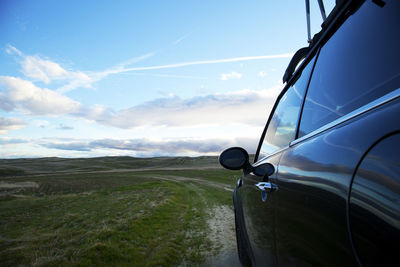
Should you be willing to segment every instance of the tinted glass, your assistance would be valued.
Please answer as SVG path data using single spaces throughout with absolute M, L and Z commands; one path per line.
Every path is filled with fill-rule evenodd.
M 382 8 L 370 1 L 366 1 L 356 13 L 352 15 L 321 49 L 308 90 L 301 121 L 299 135 L 300 137 L 396 89 L 400 86 L 400 1 L 385 1 L 386 5 Z
M 296 131 L 301 107 L 311 71 L 314 63 L 314 59 L 312 59 L 305 68 L 295 84 L 289 88 L 280 100 L 277 106 L 269 124 L 260 150 L 260 158 L 264 157 L 286 146 L 295 139 Z

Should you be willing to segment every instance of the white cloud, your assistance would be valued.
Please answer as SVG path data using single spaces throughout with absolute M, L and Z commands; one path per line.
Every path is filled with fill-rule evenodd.
M 177 140 L 175 139 L 169 139 L 159 140 L 147 138 L 141 138 L 137 139 L 99 139 L 95 140 L 75 139 L 65 140 L 67 139 L 42 139 L 36 142 L 41 146 L 52 149 L 75 151 L 111 150 L 115 150 L 139 152 L 147 152 L 149 156 L 164 154 L 175 155 L 185 153 L 190 154 L 194 153 L 203 154 L 210 153 L 217 154 L 229 147 L 241 145 L 247 149 L 251 153 L 255 153 L 255 150 L 258 140 L 253 138 L 239 138 L 229 139 L 207 138 L 203 139 L 185 138 Z
M 265 71 L 261 71 L 258 73 L 258 77 L 263 78 L 267 76 L 267 73 Z
M 8 134 L 6 133 L 10 130 L 17 130 L 22 128 L 26 125 L 24 121 L 18 118 L 6 118 L 0 117 L 0 134 Z
M 83 116 L 94 120 L 100 123 L 126 129 L 147 126 L 156 126 L 183 127 L 201 125 L 228 125 L 236 123 L 251 125 L 263 125 L 276 97 L 275 91 L 269 90 L 259 91 L 245 90 L 231 93 L 215 94 L 204 96 L 200 96 L 186 99 L 182 99 L 176 96 L 167 98 L 162 98 L 123 110 L 115 111 L 104 108 L 100 108 L 98 112 L 93 112 L 90 108 Z
M 31 82 L 18 78 L 6 76 L 0 76 L 0 84 L 4 85 L 6 89 L 6 94 L 0 95 L 3 100 L 13 109 L 20 109 L 30 114 L 39 115 L 52 115 L 73 113 L 78 112 L 81 107 L 80 103 L 58 93 L 48 89 L 42 89 L 36 86 Z
M 66 82 L 66 84 L 58 89 L 59 92 L 64 93 L 77 88 L 91 88 L 94 80 L 86 74 L 82 72 L 67 71 L 58 64 L 49 60 L 45 60 L 40 58 L 36 56 L 26 56 L 22 63 L 22 71 L 26 76 L 35 80 L 36 81 L 40 81 L 48 84 L 54 81 L 58 81 L 60 80 Z
M 142 71 L 160 69 L 167 69 L 198 65 L 215 64 L 271 59 L 280 58 L 291 58 L 294 53 L 288 53 L 268 55 L 243 57 L 237 57 L 221 59 L 194 61 L 171 64 L 140 67 L 128 67 L 128 66 L 151 57 L 155 55 L 155 53 L 150 53 L 137 57 L 131 59 L 103 71 L 93 72 L 69 71 L 63 68 L 58 64 L 52 61 L 40 58 L 39 56 L 27 56 L 11 45 L 7 45 L 6 52 L 10 54 L 15 54 L 21 57 L 22 72 L 28 77 L 36 81 L 40 81 L 49 84 L 53 81 L 62 81 L 67 83 L 56 90 L 61 93 L 63 93 L 79 88 L 91 88 L 94 83 L 110 75 L 138 71 Z M 242 74 L 236 73 L 231 77 L 232 73 L 220 78 L 240 78 Z M 186 35 L 188 36 L 184 36 L 176 41 L 181 41 L 191 34 Z
M 56 91 L 38 87 L 33 82 L 14 77 L 0 76 L 0 82 L 4 87 L 6 91 L 0 91 L 0 108 L 6 111 L 19 110 L 28 114 L 39 115 L 53 115 L 68 114 L 93 121 L 105 125 L 126 129 L 149 126 L 183 127 L 201 125 L 221 125 L 236 124 L 259 125 L 265 123 L 265 119 L 276 97 L 276 91 L 267 90 L 259 91 L 245 90 L 238 92 L 219 94 L 213 94 L 184 99 L 174 96 L 161 98 L 122 110 L 115 110 L 99 105 L 87 107 L 61 93 L 82 86 L 90 86 L 91 82 L 111 74 L 132 71 L 180 67 L 203 64 L 209 64 L 275 58 L 288 57 L 292 54 L 283 54 L 263 56 L 230 58 L 215 60 L 194 61 L 175 64 L 136 68 L 127 68 L 126 66 L 143 60 L 154 55 L 153 53 L 134 58 L 103 72 L 92 73 L 90 77 L 81 72 L 69 72 L 56 63 L 33 56 L 26 56 L 13 46 L 8 46 L 8 53 L 20 55 L 23 59 L 22 63 L 25 74 L 29 77 L 45 82 L 49 82 L 59 79 L 64 79 L 68 83 Z M 241 78 L 243 74 L 236 72 L 220 75 L 223 80 Z
M 84 119 L 94 120 L 98 122 L 104 124 L 108 124 L 104 122 L 115 112 L 111 109 L 101 105 L 95 105 L 91 107 L 82 107 L 79 111 L 79 112 L 75 114 L 76 116 L 86 118 Z
M 18 49 L 13 46 L 9 44 L 8 44 L 6 48 L 6 52 L 11 55 L 12 54 L 16 54 L 20 56 L 22 56 L 22 52 L 18 50 Z
M 166 138 L 162 139 L 148 138 L 136 138 L 132 139 L 122 138 L 104 138 L 94 139 L 72 138 L 44 138 L 36 139 L 24 138 L 24 139 L 5 137 L 0 137 L 0 146 L 8 146 L 7 150 L 0 150 L 0 157 L 7 158 L 34 157 L 52 156 L 65 157 L 77 157 L 121 155 L 142 156 L 146 157 L 163 156 L 188 156 L 211 155 L 217 155 L 228 147 L 237 146 L 242 146 L 250 153 L 255 153 L 257 146 L 258 138 L 239 137 L 233 138 L 222 137 L 218 138 L 213 137 L 197 138 Z M 17 146 L 22 143 L 24 146 Z
M 49 85 L 53 81 L 64 81 L 66 84 L 59 89 L 62 92 L 66 92 L 74 89 L 79 87 L 86 88 L 90 88 L 94 80 L 85 73 L 80 71 L 76 72 L 67 70 L 62 67 L 58 64 L 52 61 L 42 58 L 38 56 L 29 56 L 25 55 L 20 51 L 16 48 L 11 45 L 7 45 L 6 52 L 9 54 L 17 54 L 20 58 L 20 63 L 22 68 L 22 72 L 25 76 L 34 80 L 35 81 L 39 81 Z
M 22 70 L 24 74 L 28 77 L 48 84 L 54 79 L 64 79 L 68 76 L 68 72 L 59 65 L 58 64 L 48 60 L 44 60 L 36 56 L 26 56 L 22 63 Z
M 223 74 L 221 74 L 221 80 L 235 79 L 239 79 L 242 78 L 242 74 L 237 72 L 236 72 L 232 71 L 234 72 Z
M 67 84 L 57 89 L 57 91 L 61 93 L 65 93 L 73 90 L 79 88 L 91 88 L 93 83 L 96 81 L 87 75 L 81 72 L 70 72 L 68 77 L 68 81 L 69 80 Z
M 0 110 L 9 111 L 11 111 L 15 109 L 15 107 L 14 103 L 10 100 L 6 94 L 0 91 Z M 0 88 L 1 90 L 1 86 Z
M 201 125 L 229 125 L 237 123 L 249 125 L 261 125 L 265 123 L 265 119 L 274 102 L 281 86 L 262 91 L 244 90 L 236 92 L 213 94 L 184 99 L 176 96 L 161 98 L 122 110 L 114 110 L 101 105 L 86 107 L 76 101 L 57 92 L 35 86 L 32 82 L 13 77 L 0 76 L 0 83 L 5 86 L 6 92 L 0 96 L 11 110 L 20 110 L 33 115 L 57 115 L 66 114 L 94 121 L 101 124 L 126 129 L 149 126 L 183 127 Z

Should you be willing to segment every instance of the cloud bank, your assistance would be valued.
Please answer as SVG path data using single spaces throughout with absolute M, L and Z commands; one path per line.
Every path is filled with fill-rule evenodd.
M 6 49 L 7 54 L 16 55 L 19 57 L 19 61 L 21 65 L 21 71 L 26 77 L 30 78 L 34 81 L 42 82 L 47 85 L 54 81 L 61 81 L 65 83 L 65 85 L 58 89 L 62 92 L 64 92 L 78 88 L 91 88 L 93 83 L 95 80 L 88 75 L 81 71 L 70 71 L 63 68 L 58 64 L 52 61 L 42 58 L 38 56 L 32 56 L 24 54 L 16 48 L 9 44 Z
M 0 134 L 8 134 L 6 133 L 10 130 L 17 130 L 22 128 L 26 125 L 24 121 L 18 118 L 8 118 L 0 117 Z
M 10 44 L 6 48 L 6 52 L 9 54 L 16 55 L 20 58 L 20 62 L 24 75 L 30 78 L 34 81 L 39 81 L 49 85 L 52 81 L 62 81 L 67 83 L 56 90 L 61 93 L 63 93 L 79 88 L 91 88 L 95 82 L 105 78 L 110 75 L 131 72 L 165 69 L 178 68 L 190 66 L 227 63 L 248 61 L 283 58 L 291 58 L 294 53 L 287 53 L 268 55 L 241 57 L 236 57 L 220 59 L 193 61 L 170 64 L 138 67 L 130 67 L 128 66 L 139 62 L 155 55 L 154 52 L 145 54 L 141 56 L 133 58 L 102 71 L 94 72 L 70 71 L 63 68 L 58 64 L 52 61 L 35 56 L 26 55 Z M 224 74 L 220 78 L 226 77 L 226 79 L 233 78 L 241 78 L 241 74 L 233 72 L 229 74 Z M 176 41 L 185 39 L 188 36 L 184 36 Z
M 169 154 L 184 153 L 188 154 L 192 153 L 207 154 L 218 154 L 225 149 L 239 144 L 247 149 L 250 153 L 254 153 L 259 140 L 250 138 L 222 139 L 213 138 L 207 139 L 192 139 L 188 138 L 179 140 L 169 139 L 171 140 L 155 140 L 144 138 L 139 139 L 109 139 L 87 140 L 66 140 L 62 139 L 58 140 L 41 140 L 38 144 L 44 147 L 52 149 L 75 151 L 89 151 L 106 149 L 136 152 L 148 152 L 154 154 L 161 154 L 159 153 Z
M 6 111 L 19 110 L 31 115 L 50 115 L 71 114 L 79 111 L 81 107 L 80 103 L 59 93 L 46 88 L 42 89 L 34 85 L 32 82 L 14 77 L 4 76 L 0 76 L 0 84 L 6 88 L 5 92 L 0 92 L 0 99 L 2 102 L 0 108 Z
M 224 125 L 238 123 L 253 125 L 263 124 L 266 116 L 275 99 L 275 93 L 271 90 L 255 91 L 249 90 L 200 96 L 184 99 L 177 97 L 171 97 L 161 98 L 122 110 L 115 110 L 99 105 L 87 107 L 76 101 L 55 91 L 39 88 L 29 81 L 14 77 L 0 76 L 0 84 L 4 86 L 5 92 L 0 92 L 1 103 L 0 108 L 6 111 L 18 110 L 31 115 L 61 115 L 65 114 L 95 121 L 101 124 L 126 129 L 144 126 L 161 126 L 178 127 L 215 124 Z
M 141 126 L 164 126 L 177 127 L 201 125 L 226 125 L 236 123 L 252 125 L 258 125 L 263 124 L 275 99 L 275 95 L 271 93 L 271 90 L 258 91 L 248 90 L 221 94 L 213 94 L 184 99 L 178 97 L 162 98 L 123 110 L 116 112 L 103 113 L 102 117 L 106 123 L 119 128 L 131 128 Z M 100 119 L 92 118 L 98 121 Z
M 193 61 L 173 64 L 144 67 L 127 67 L 155 55 L 151 53 L 134 58 L 103 71 L 95 72 L 69 71 L 53 61 L 36 56 L 27 56 L 13 46 L 8 46 L 6 50 L 9 54 L 16 55 L 21 65 L 21 70 L 25 78 L 6 76 L 0 76 L 0 110 L 7 112 L 19 112 L 25 115 L 54 117 L 62 115 L 67 115 L 95 122 L 102 125 L 116 127 L 122 129 L 132 129 L 149 126 L 154 127 L 185 127 L 215 125 L 228 125 L 239 124 L 257 126 L 264 125 L 279 90 L 281 86 L 267 90 L 245 90 L 233 92 L 211 94 L 186 98 L 182 98 L 175 96 L 163 97 L 124 109 L 117 110 L 100 105 L 86 106 L 63 93 L 78 88 L 87 88 L 92 87 L 93 83 L 109 75 L 120 73 L 184 67 L 189 66 L 276 58 L 291 57 L 292 54 L 285 54 L 249 57 L 239 57 L 213 60 Z M 127 151 L 149 155 L 154 155 L 184 153 L 188 154 L 205 153 L 212 153 L 217 154 L 227 147 L 240 145 L 248 149 L 250 153 L 254 153 L 258 140 L 254 139 L 238 138 L 229 140 L 216 138 L 200 139 L 191 138 L 156 140 L 147 138 L 127 139 L 68 140 L 62 139 L 42 139 L 36 140 L 19 140 L 0 139 L 1 145 L 23 143 L 29 145 L 50 149 L 69 151 Z M 22 129 L 26 125 L 23 120 L 16 118 L 6 118 L 0 117 L 0 134 L 5 134 L 10 130 Z M 240 79 L 243 74 L 236 72 L 221 74 L 221 80 Z M 71 126 L 59 123 L 56 130 L 73 130 Z M 36 120 L 37 127 L 47 127 L 49 122 L 41 120 Z M 56 85 L 63 84 L 58 88 L 49 89 L 54 81 Z

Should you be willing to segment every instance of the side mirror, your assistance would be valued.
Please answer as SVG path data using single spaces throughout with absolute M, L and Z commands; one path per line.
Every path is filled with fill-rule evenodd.
M 273 165 L 269 163 L 265 163 L 254 167 L 249 163 L 249 156 L 246 150 L 240 147 L 233 147 L 227 149 L 220 154 L 219 159 L 220 164 L 225 168 L 231 170 L 237 170 L 244 169 L 245 171 L 252 172 L 256 175 L 263 178 L 265 180 L 275 172 L 275 169 Z
M 242 169 L 246 166 L 249 165 L 249 156 L 246 150 L 240 147 L 233 147 L 225 150 L 220 154 L 219 159 L 220 164 L 225 168 L 231 170 L 238 170 Z

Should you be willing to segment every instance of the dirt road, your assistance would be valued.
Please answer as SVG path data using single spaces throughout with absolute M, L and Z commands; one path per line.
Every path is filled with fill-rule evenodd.
M 217 253 L 212 252 L 206 257 L 209 258 L 205 261 L 204 266 L 228 266 L 232 267 L 241 266 L 238 257 L 236 243 L 234 219 L 234 212 L 231 206 L 221 205 L 209 209 L 209 220 L 207 221 L 209 228 L 208 236 L 213 244 L 212 246 L 217 249 Z M 225 190 L 232 192 L 234 187 L 198 178 L 164 175 L 150 177 L 149 178 L 172 181 L 190 183 L 190 187 L 196 187 L 196 184 L 204 185 Z M 199 189 L 197 192 L 201 192 Z

